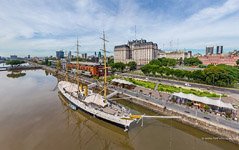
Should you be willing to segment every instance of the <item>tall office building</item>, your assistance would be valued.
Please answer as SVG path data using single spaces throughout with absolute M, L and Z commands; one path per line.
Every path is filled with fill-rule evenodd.
M 138 40 L 128 41 L 128 44 L 121 45 L 115 46 L 114 51 L 114 61 L 116 62 L 120 62 L 127 63 L 130 61 L 134 61 L 138 64 L 136 65 L 144 65 L 148 63 L 157 57 L 158 47 L 156 43 L 150 42 L 145 41 L 147 40 L 142 39 L 140 40 Z
M 70 50 L 68 53 L 68 57 L 67 55 L 68 59 L 68 61 L 71 62 L 72 55 Z
M 14 60 L 18 59 L 17 55 L 10 55 L 10 60 Z
M 87 53 L 83 53 L 82 56 L 83 59 L 87 59 Z
M 214 52 L 214 46 L 207 46 L 206 49 L 206 55 L 212 55 Z
M 56 58 L 59 59 L 64 58 L 64 52 L 62 51 L 56 51 Z
M 216 53 L 218 54 L 222 54 L 223 52 L 223 46 L 217 46 L 217 50 Z

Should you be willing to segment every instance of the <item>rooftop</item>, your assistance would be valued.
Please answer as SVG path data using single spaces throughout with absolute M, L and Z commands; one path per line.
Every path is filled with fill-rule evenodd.
M 123 45 L 118 45 L 114 47 L 116 48 L 129 48 L 129 46 L 125 44 Z
M 84 65 L 93 66 L 100 66 L 101 64 L 100 63 L 88 62 L 79 62 L 80 65 Z M 78 62 L 71 62 L 72 64 L 76 64 Z
M 181 92 L 179 93 L 173 93 L 173 95 L 178 97 L 183 98 L 194 101 L 202 103 L 209 105 L 211 105 L 223 108 L 234 109 L 232 110 L 236 109 L 232 106 L 233 105 L 229 103 L 225 103 L 220 100 L 217 100 L 211 99 L 207 97 L 200 97 L 193 94 L 186 94 Z

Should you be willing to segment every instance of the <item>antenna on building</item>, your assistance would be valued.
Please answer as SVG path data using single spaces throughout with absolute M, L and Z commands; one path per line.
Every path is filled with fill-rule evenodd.
M 177 37 L 177 50 L 179 50 L 179 39 Z
M 169 43 L 170 49 L 172 52 L 172 39 Z
M 135 26 L 135 41 L 136 39 L 136 24 Z

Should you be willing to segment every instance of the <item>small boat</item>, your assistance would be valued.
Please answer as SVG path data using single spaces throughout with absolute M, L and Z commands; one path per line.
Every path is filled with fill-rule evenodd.
M 73 110 L 77 110 L 77 107 L 71 103 L 70 102 L 68 106 Z

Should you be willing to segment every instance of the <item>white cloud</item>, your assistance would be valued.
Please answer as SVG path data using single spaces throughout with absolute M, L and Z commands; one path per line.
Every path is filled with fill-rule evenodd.
M 25 52 L 25 50 L 43 50 L 45 55 L 48 50 L 50 54 L 54 55 L 54 51 L 60 49 L 70 49 L 74 48 L 76 37 L 78 35 L 82 45 L 81 49 L 85 51 L 92 51 L 99 50 L 102 46 L 102 42 L 99 38 L 103 29 L 106 30 L 108 40 L 110 41 L 107 46 L 109 50 L 113 50 L 114 45 L 126 43 L 129 40 L 134 38 L 134 25 L 137 25 L 137 38 L 141 37 L 159 43 L 160 47 L 164 43 L 167 48 L 169 41 L 174 40 L 175 45 L 178 38 L 181 48 L 202 48 L 208 43 L 221 43 L 225 46 L 232 47 L 238 47 L 237 40 L 239 33 L 239 12 L 239 0 L 229 0 L 220 6 L 208 7 L 199 11 L 187 18 L 178 22 L 163 13 L 153 13 L 139 6 L 137 1 L 126 1 L 128 0 L 113 1 L 117 8 L 108 8 L 97 1 L 91 0 L 71 0 L 67 1 L 61 0 L 44 0 L 40 1 L 36 0 L 10 0 L 8 1 L 0 1 L 0 55 L 3 55 L 3 50 L 7 50 L 10 53 L 17 52 L 15 50 L 20 50 L 16 53 L 29 53 L 29 51 Z M 150 16 L 153 14 L 157 14 L 157 16 Z
M 221 44 L 229 48 L 239 48 L 238 42 L 236 42 L 239 37 L 239 4 L 239 0 L 229 0 L 222 5 L 223 6 L 211 7 L 205 8 L 196 13 L 192 15 L 184 21 L 175 23 L 172 22 L 170 27 L 163 30 L 155 30 L 161 35 L 157 36 L 158 35 L 154 36 L 154 39 L 157 39 L 161 44 L 164 43 L 166 44 L 166 47 L 169 47 L 169 41 L 173 40 L 176 48 L 176 42 L 178 38 L 181 43 L 179 47 L 184 48 L 204 48 L 208 43 L 215 44 Z
M 221 6 L 216 7 L 212 7 L 206 8 L 195 14 L 190 17 L 187 21 L 188 23 L 192 22 L 196 22 L 200 23 L 201 21 L 206 22 L 214 21 L 226 16 L 227 15 L 237 12 L 239 9 L 239 0 L 228 0 Z

